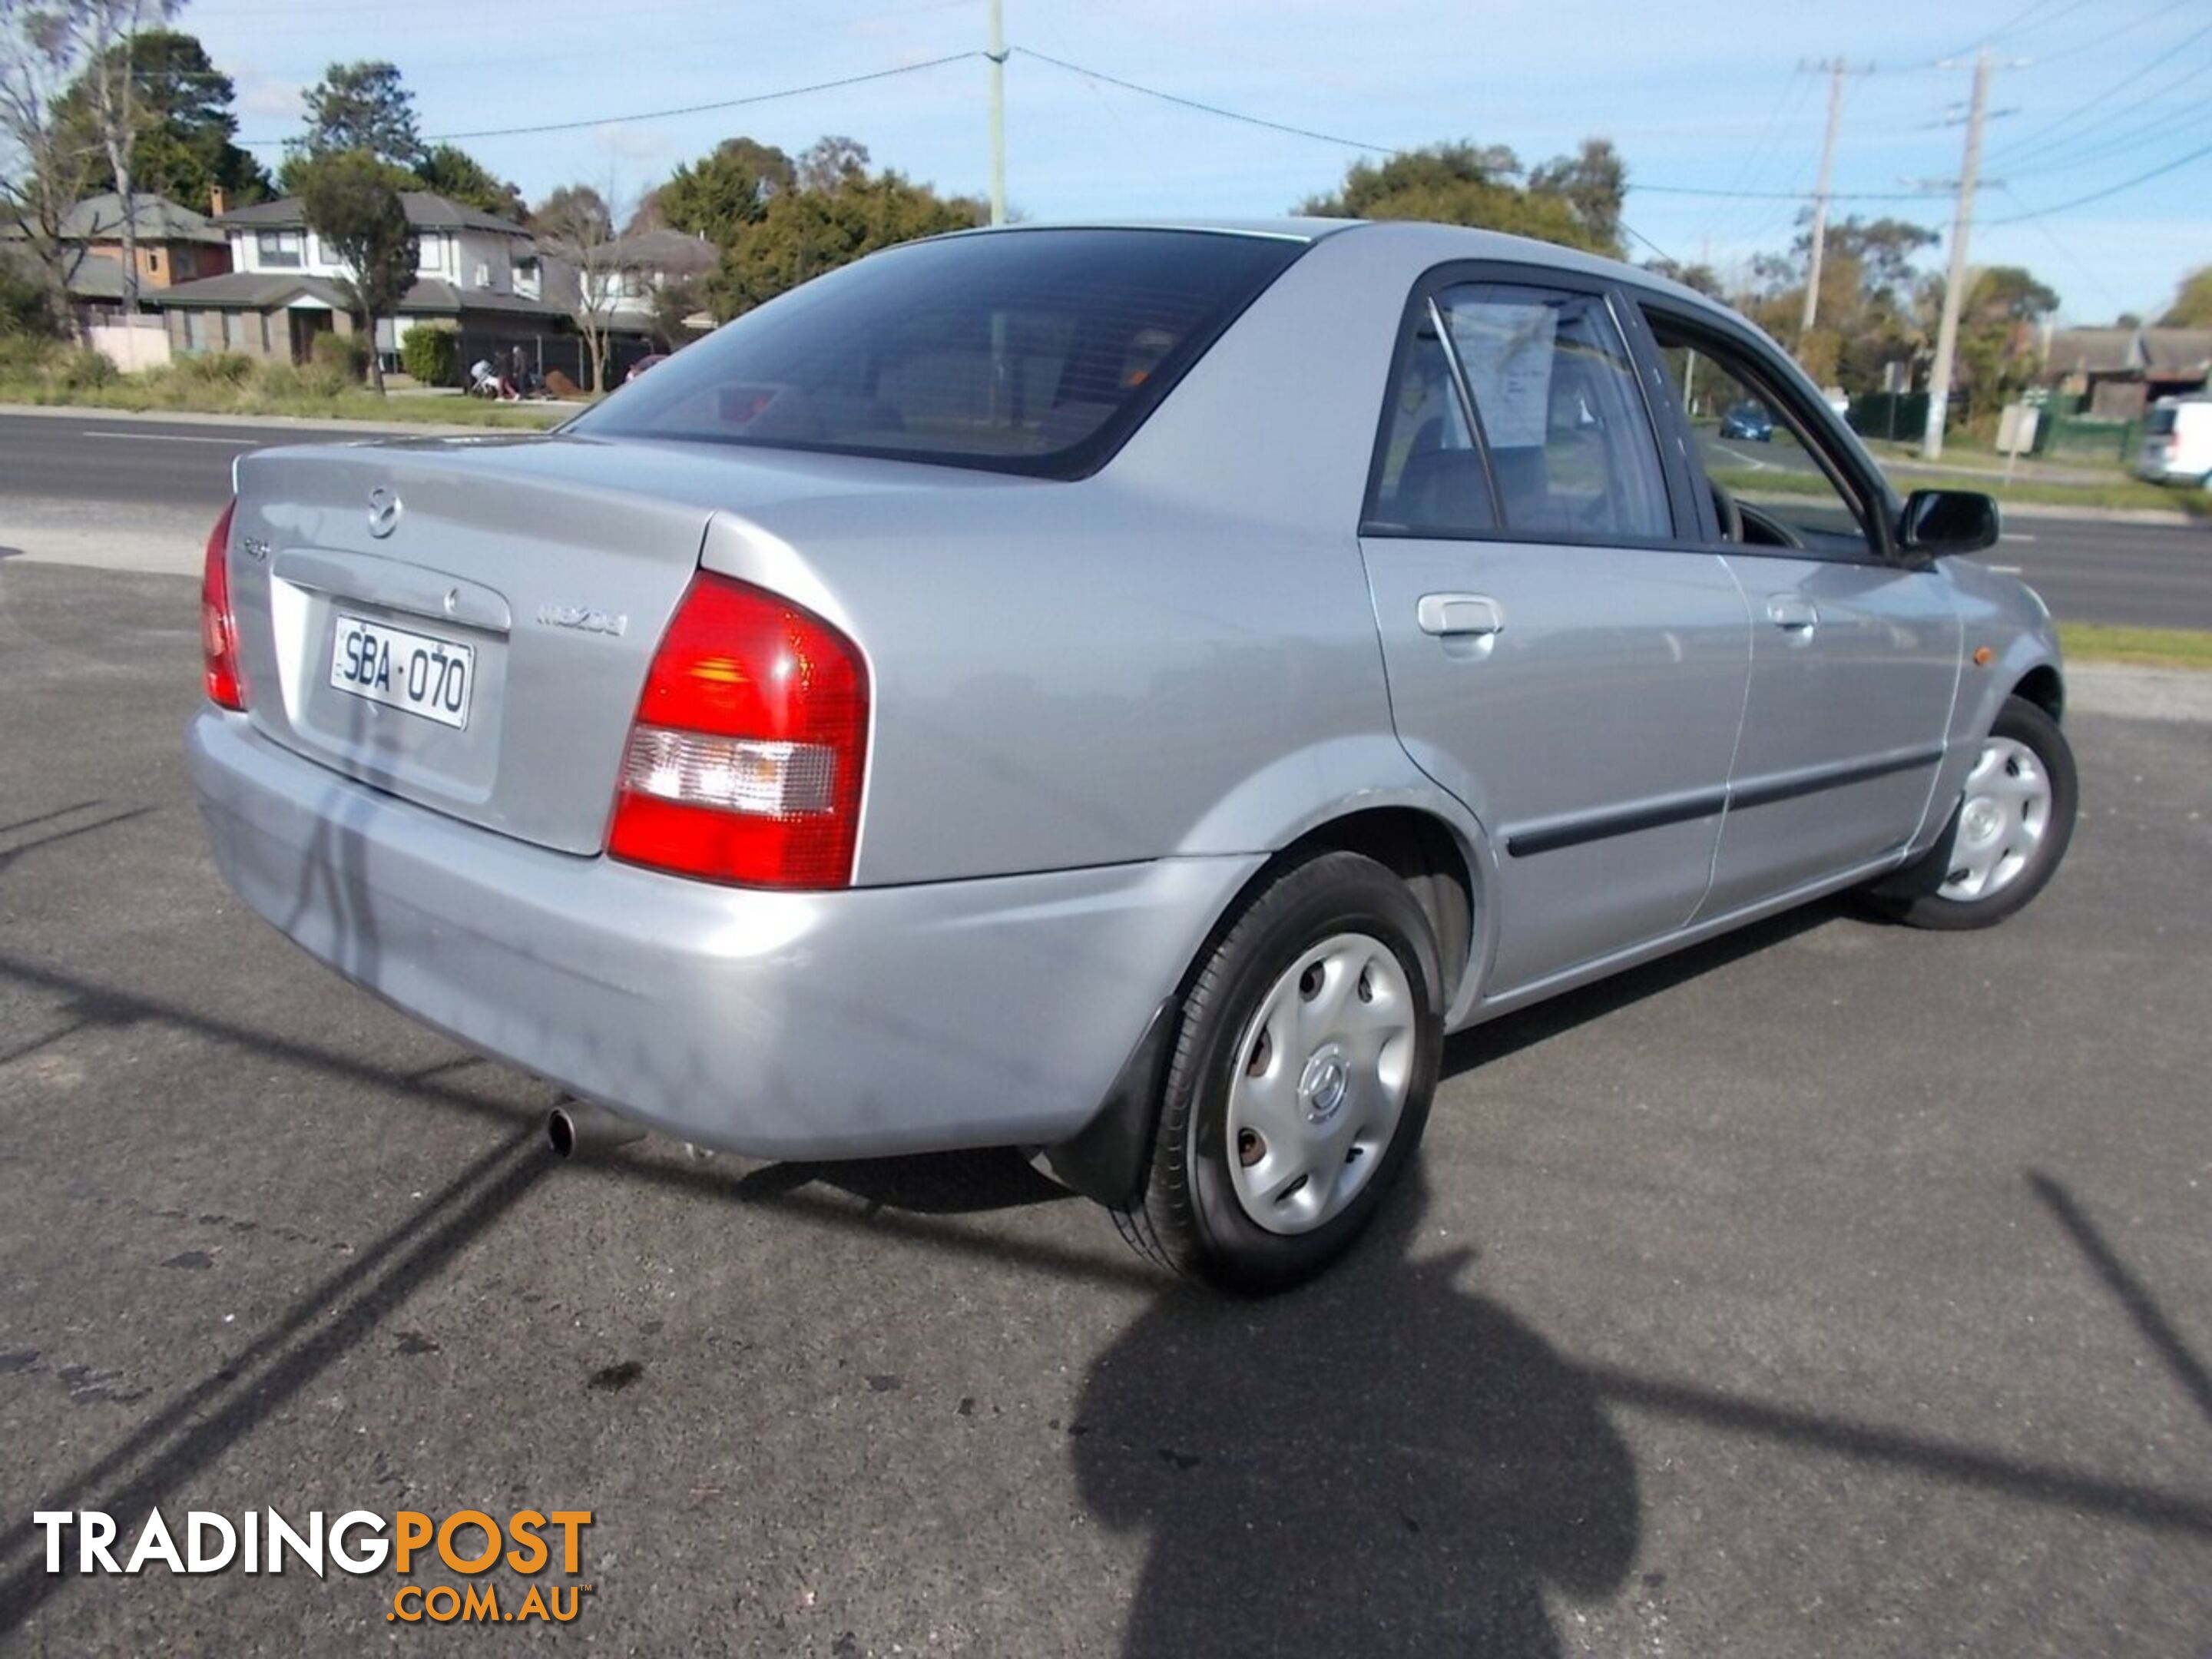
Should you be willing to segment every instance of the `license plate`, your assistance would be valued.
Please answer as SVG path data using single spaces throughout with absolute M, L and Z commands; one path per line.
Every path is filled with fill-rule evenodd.
M 355 617 L 337 615 L 329 683 L 334 689 L 458 729 L 466 728 L 473 689 L 474 647 Z

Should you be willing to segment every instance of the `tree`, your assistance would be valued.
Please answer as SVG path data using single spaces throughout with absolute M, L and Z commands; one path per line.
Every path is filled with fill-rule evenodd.
M 1575 157 L 1556 159 L 1534 169 L 1526 187 L 1512 182 L 1524 173 L 1510 149 L 1460 142 L 1399 153 L 1379 163 L 1364 161 L 1352 164 L 1335 193 L 1308 199 L 1301 210 L 1321 216 L 1425 220 L 1482 227 L 1617 257 L 1620 254 L 1620 216 L 1626 171 L 1608 142 L 1591 139 Z
M 2186 275 L 2179 284 L 2173 304 L 2160 319 L 2160 327 L 2212 328 L 2212 264 L 2197 268 Z
M 2039 366 L 2039 323 L 2058 308 L 2060 295 L 2021 267 L 1994 266 L 1973 270 L 1961 309 L 1957 352 L 1961 421 L 1988 414 L 2010 395 L 2033 383 Z M 1931 296 L 1940 304 L 1940 283 Z
M 215 69 L 200 41 L 190 33 L 162 28 L 141 31 L 130 44 L 126 52 L 142 117 L 131 159 L 135 186 L 204 211 L 218 187 L 232 206 L 263 200 L 270 193 L 270 179 L 257 160 L 235 143 L 234 84 Z M 64 99 L 64 117 L 90 129 L 91 76 L 81 74 Z M 113 169 L 103 155 L 95 163 L 87 187 L 95 191 L 118 188 Z
M 181 0 L 78 0 L 69 10 L 81 35 L 87 65 L 78 83 L 84 90 L 83 108 L 118 197 L 121 243 L 122 310 L 126 319 L 137 316 L 139 293 L 134 159 L 144 112 L 135 69 L 135 43 L 144 25 L 166 25 Z
M 1752 264 L 1755 290 L 1745 307 L 1751 317 L 1794 351 L 1809 375 L 1820 382 L 1863 392 L 1881 388 L 1887 365 L 1918 359 L 1927 352 L 1935 313 L 1925 309 L 1916 290 L 1915 255 L 1939 241 L 1936 232 L 1893 217 L 1864 221 L 1855 215 L 1829 224 L 1824 250 L 1817 326 L 1809 336 L 1801 334 L 1811 246 L 1810 211 L 1800 215 L 1798 233 L 1788 253 L 1759 255 Z
M 349 274 L 342 282 L 358 330 L 367 337 L 373 388 L 381 396 L 385 389 L 375 336 L 379 319 L 392 315 L 415 281 L 418 263 L 418 240 L 407 219 L 399 192 L 413 181 L 410 176 L 366 150 L 350 149 L 299 160 L 294 170 L 306 222 Z
M 1686 264 L 1672 259 L 1662 258 L 1648 261 L 1644 267 L 1657 275 L 1680 283 L 1709 297 L 1718 299 L 1725 297 L 1721 276 L 1709 264 L 1700 263 Z
M 770 193 L 757 218 L 738 224 L 721 245 L 722 258 L 706 290 L 710 307 L 721 319 L 737 315 L 807 280 L 879 249 L 913 239 L 980 225 L 988 218 L 986 205 L 973 198 L 945 198 L 890 169 L 871 174 L 866 149 L 847 138 L 824 138 L 797 161 L 794 185 Z
M 1528 185 L 1532 193 L 1554 195 L 1565 200 L 1601 247 L 1619 247 L 1621 237 L 1620 212 L 1626 189 L 1626 167 L 1610 140 L 1589 137 L 1573 157 L 1559 157 L 1532 170 Z
M 744 137 L 725 140 L 708 155 L 694 163 L 679 166 L 669 179 L 641 203 L 639 217 L 643 220 L 649 210 L 659 224 L 704 237 L 721 246 L 730 246 L 742 227 L 758 222 L 774 196 L 797 186 L 797 171 L 790 157 L 780 149 Z M 652 227 L 634 223 L 632 230 Z
M 60 102 L 82 63 L 82 43 L 69 5 L 58 0 L 0 0 L 0 219 L 18 231 L 45 296 L 45 308 L 57 321 L 71 316 L 69 288 L 84 256 L 83 245 L 64 240 L 63 224 L 82 196 L 99 150 L 81 125 L 58 119 Z
M 522 223 L 527 221 L 529 212 L 515 184 L 498 179 L 468 153 L 453 145 L 441 143 L 428 148 L 412 170 L 421 187 L 461 204 Z
M 304 161 L 341 152 L 361 151 L 400 168 L 413 168 L 423 160 L 424 149 L 416 125 L 412 94 L 404 85 L 397 66 L 383 60 L 330 64 L 323 80 L 303 94 L 309 131 L 289 146 L 283 181 L 287 192 L 298 193 L 302 181 L 297 170 Z
M 532 217 L 539 240 L 547 252 L 574 270 L 577 288 L 570 313 L 585 342 L 591 365 L 591 390 L 605 392 L 606 362 L 621 275 L 618 213 L 610 199 L 617 193 L 611 180 L 605 192 L 587 185 L 573 185 L 556 190 L 539 206 Z

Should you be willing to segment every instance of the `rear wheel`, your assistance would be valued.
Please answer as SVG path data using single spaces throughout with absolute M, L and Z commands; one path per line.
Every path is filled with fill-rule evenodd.
M 1924 860 L 1875 890 L 1877 902 L 1902 921 L 1925 928 L 1956 930 L 1992 926 L 2029 903 L 2055 872 L 2069 842 L 2078 807 L 2078 781 L 2070 746 L 2056 721 L 2035 704 L 2016 696 L 2008 699 L 1978 756 L 1945 835 Z
M 1401 878 L 1359 854 L 1331 851 L 1288 868 L 1255 897 L 1202 961 L 1184 997 L 1141 1199 L 1116 1215 L 1130 1243 L 1180 1272 L 1222 1288 L 1259 1293 L 1286 1288 L 1317 1273 L 1348 1249 L 1373 1218 L 1419 1140 L 1436 1082 L 1442 1032 L 1438 954 L 1428 921 Z

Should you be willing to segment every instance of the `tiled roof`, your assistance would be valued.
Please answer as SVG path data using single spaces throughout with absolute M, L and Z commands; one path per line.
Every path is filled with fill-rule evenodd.
M 449 198 L 426 191 L 400 191 L 400 198 L 410 226 L 417 229 L 476 228 L 520 236 L 528 235 L 526 228 L 510 220 L 452 201 Z M 287 228 L 304 228 L 305 217 L 299 198 L 290 198 L 234 210 L 221 216 L 214 222 L 222 227 Z
M 137 240 L 151 242 L 187 241 L 222 246 L 228 240 L 207 216 L 162 197 L 134 192 L 131 214 Z M 106 192 L 81 199 L 63 221 L 61 230 L 65 239 L 87 240 L 120 239 L 125 218 L 121 198 L 117 192 Z
M 343 285 L 331 279 L 297 272 L 234 272 L 145 293 L 147 301 L 163 307 L 264 310 L 282 307 L 301 296 L 339 310 L 350 307 Z M 455 315 L 468 312 L 489 312 L 552 319 L 562 314 L 556 308 L 523 297 L 431 278 L 417 281 L 397 307 L 400 315 Z

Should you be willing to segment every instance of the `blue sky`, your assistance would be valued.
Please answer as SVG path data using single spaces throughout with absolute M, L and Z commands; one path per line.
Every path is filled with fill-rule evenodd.
M 1729 265 L 1789 241 L 1794 201 L 1665 194 L 1648 186 L 1786 194 L 1811 189 L 1826 113 L 1826 80 L 1797 64 L 1838 54 L 1877 70 L 1850 82 L 1833 187 L 1840 197 L 1893 193 L 1958 173 L 1970 72 L 1935 64 L 1988 38 L 2000 56 L 1985 171 L 1972 252 L 1975 263 L 2025 264 L 2062 294 L 2069 322 L 2162 310 L 2183 271 L 2212 259 L 2212 0 L 1487 0 L 1448 6 L 1396 0 L 1006 0 L 1008 44 L 1258 117 L 1387 148 L 1467 136 L 1541 160 L 1597 134 L 1614 140 L 1632 170 L 1627 222 L 1668 255 Z M 776 91 L 981 48 L 986 0 L 825 0 L 799 7 L 686 0 L 191 0 L 179 18 L 239 83 L 242 137 L 275 139 L 297 129 L 300 91 L 333 59 L 391 58 L 416 90 L 422 131 L 434 136 L 579 119 L 596 123 L 569 132 L 461 140 L 533 200 L 562 182 L 613 182 L 632 195 L 724 137 L 743 132 L 796 150 L 826 131 L 857 137 L 884 163 L 951 191 L 981 193 L 987 185 L 986 66 L 979 58 L 738 109 L 640 122 L 599 118 Z M 1017 55 L 1007 67 L 1009 196 L 1030 216 L 1275 213 L 1331 185 L 1361 150 L 1203 115 Z M 1895 213 L 1948 231 L 1949 201 L 1838 201 L 1838 212 Z M 2003 225 L 2119 184 L 2203 149 L 2209 153 L 2109 198 Z

